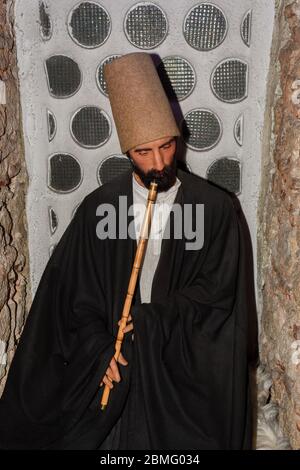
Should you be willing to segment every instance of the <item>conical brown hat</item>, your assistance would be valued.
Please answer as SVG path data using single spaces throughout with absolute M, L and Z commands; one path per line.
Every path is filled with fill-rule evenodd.
M 118 135 L 122 152 L 125 153 L 129 150 L 138 145 L 153 141 L 168 136 L 179 136 L 180 133 L 175 121 L 174 116 L 151 56 L 147 53 L 140 52 L 127 54 L 110 62 L 104 66 L 104 76 L 106 81 L 109 98 Z

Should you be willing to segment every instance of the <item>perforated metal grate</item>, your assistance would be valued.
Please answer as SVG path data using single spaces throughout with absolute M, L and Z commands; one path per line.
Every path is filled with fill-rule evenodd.
M 234 136 L 237 143 L 241 146 L 243 145 L 243 126 L 244 120 L 243 115 L 240 115 L 236 121 L 234 127 Z
M 50 230 L 51 234 L 54 234 L 57 229 L 58 225 L 58 219 L 57 215 L 52 207 L 49 207 L 49 218 Z
M 246 63 L 238 59 L 226 59 L 226 60 L 217 65 L 211 76 L 211 86 L 216 97 L 225 102 L 234 102 L 241 101 L 247 97 L 248 79 L 248 67 Z
M 51 38 L 52 34 L 52 24 L 49 13 L 47 11 L 47 7 L 43 1 L 39 1 L 39 7 L 40 27 L 40 32 L 41 36 L 44 40 L 48 40 Z
M 250 47 L 251 35 L 251 26 L 252 14 L 252 10 L 249 10 L 245 15 L 242 22 L 241 27 L 241 36 L 245 44 L 249 47 Z
M 237 194 L 241 192 L 241 185 L 240 178 L 241 174 L 240 169 L 240 163 L 238 160 L 225 157 L 217 160 L 212 163 L 208 169 L 206 175 L 208 180 L 209 180 L 229 191 Z
M 221 9 L 209 3 L 202 3 L 192 8 L 184 19 L 183 32 L 185 38 L 189 45 L 198 50 L 209 50 L 213 49 L 221 44 L 225 37 L 227 32 L 227 21 L 225 16 Z
M 77 63 L 70 58 L 66 56 L 60 55 L 56 55 L 51 57 L 46 60 L 46 72 L 49 90 L 51 95 L 56 98 L 65 98 L 74 95 L 78 90 L 81 84 L 81 72 Z
M 49 110 L 47 110 L 47 114 L 48 132 L 48 138 L 49 142 L 52 141 L 56 133 L 57 127 L 57 125 L 55 117 L 53 113 Z
M 104 76 L 103 70 L 105 65 L 108 63 L 110 63 L 115 59 L 121 56 L 122 55 L 113 55 L 104 59 L 100 64 L 97 69 L 96 76 L 96 81 L 99 88 L 102 93 L 106 96 L 108 96 L 106 82 Z
M 187 97 L 191 94 L 195 86 L 196 79 L 194 70 L 191 64 L 186 60 L 180 57 L 176 56 L 171 56 L 163 59 L 163 61 L 159 64 L 158 68 L 158 72 L 165 89 L 169 98 L 172 98 L 174 94 L 178 100 L 182 100 Z
M 70 12 L 68 20 L 68 30 L 71 37 L 76 43 L 83 47 L 90 48 L 94 48 L 103 44 L 107 39 L 110 33 L 111 27 L 111 20 L 106 10 L 97 3 L 91 2 L 82 2 Z
M 183 137 L 186 145 L 194 150 L 199 151 L 208 150 L 216 146 L 220 139 L 222 134 L 221 123 L 217 115 L 208 110 L 202 109 L 197 109 L 189 112 L 185 116 L 182 126 Z
M 166 37 L 168 29 L 167 17 L 161 8 L 154 4 L 148 2 L 145 2 L 134 5 L 128 12 L 125 17 L 124 28 L 125 33 L 129 41 L 138 48 L 149 49 L 156 47 L 163 42 Z
M 65 153 L 56 153 L 49 157 L 48 176 L 48 184 L 49 188 L 55 191 L 60 192 L 69 192 L 75 190 L 80 184 L 82 180 L 82 172 L 81 167 L 79 163 L 75 157 L 69 154 Z
M 99 184 L 102 185 L 109 182 L 114 178 L 118 176 L 124 172 L 132 168 L 131 164 L 128 158 L 121 155 L 111 155 L 103 160 L 98 167 L 97 176 Z
M 85 106 L 75 112 L 71 120 L 71 133 L 75 141 L 81 146 L 89 148 L 95 148 L 104 144 L 110 138 L 111 128 L 109 118 L 103 110 L 95 106 Z

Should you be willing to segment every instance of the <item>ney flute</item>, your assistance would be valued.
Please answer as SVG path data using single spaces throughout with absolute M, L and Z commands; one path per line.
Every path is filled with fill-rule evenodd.
M 157 184 L 154 180 L 150 185 L 147 202 L 146 211 L 144 217 L 140 235 L 137 249 L 129 282 L 127 293 L 123 309 L 117 337 L 115 345 L 115 352 L 114 357 L 117 362 L 120 352 L 124 335 L 123 331 L 126 326 L 130 312 L 132 301 L 134 295 L 139 272 L 146 249 L 148 238 L 150 233 L 153 207 L 155 203 L 157 195 Z M 105 387 L 102 395 L 101 404 L 101 410 L 105 409 L 108 402 L 110 391 L 109 386 L 105 384 Z

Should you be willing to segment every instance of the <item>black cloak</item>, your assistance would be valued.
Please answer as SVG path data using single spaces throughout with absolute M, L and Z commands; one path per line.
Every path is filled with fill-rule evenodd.
M 175 201 L 180 204 L 204 204 L 204 244 L 200 250 L 185 250 L 186 239 L 163 238 L 160 258 L 153 281 L 151 303 L 141 303 L 138 288 L 133 303 L 134 342 L 130 333 L 125 335 L 122 351 L 129 364 L 125 366 L 119 365 L 122 381 L 114 384 L 106 410 L 101 412 L 100 405 L 103 388 L 98 387 L 114 353 L 114 346 L 136 249 L 136 241 L 130 237 L 100 240 L 96 234 L 96 226 L 100 219 L 95 212 L 101 203 L 111 203 L 118 209 L 120 195 L 127 195 L 129 207 L 132 203 L 132 171 L 128 172 L 92 192 L 83 200 L 48 262 L 41 279 L 10 369 L 0 405 L 0 449 L 101 449 L 112 435 L 110 449 L 197 449 L 251 449 L 251 412 L 249 388 L 248 333 L 249 304 L 246 297 L 246 269 L 245 250 L 238 214 L 230 195 L 201 178 L 178 169 L 177 175 L 181 182 Z M 168 223 L 174 235 L 172 212 Z M 117 236 L 120 221 L 117 216 Z

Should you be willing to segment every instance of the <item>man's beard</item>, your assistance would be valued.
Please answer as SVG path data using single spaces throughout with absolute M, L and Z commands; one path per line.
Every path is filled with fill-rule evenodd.
M 174 185 L 176 181 L 176 173 L 177 169 L 176 166 L 176 161 L 175 157 L 170 165 L 165 165 L 165 167 L 160 171 L 152 169 L 147 172 L 145 172 L 139 168 L 131 158 L 130 159 L 131 163 L 134 171 L 140 178 L 143 183 L 147 189 L 150 189 L 150 183 L 155 180 L 157 184 L 157 192 L 166 191 Z

